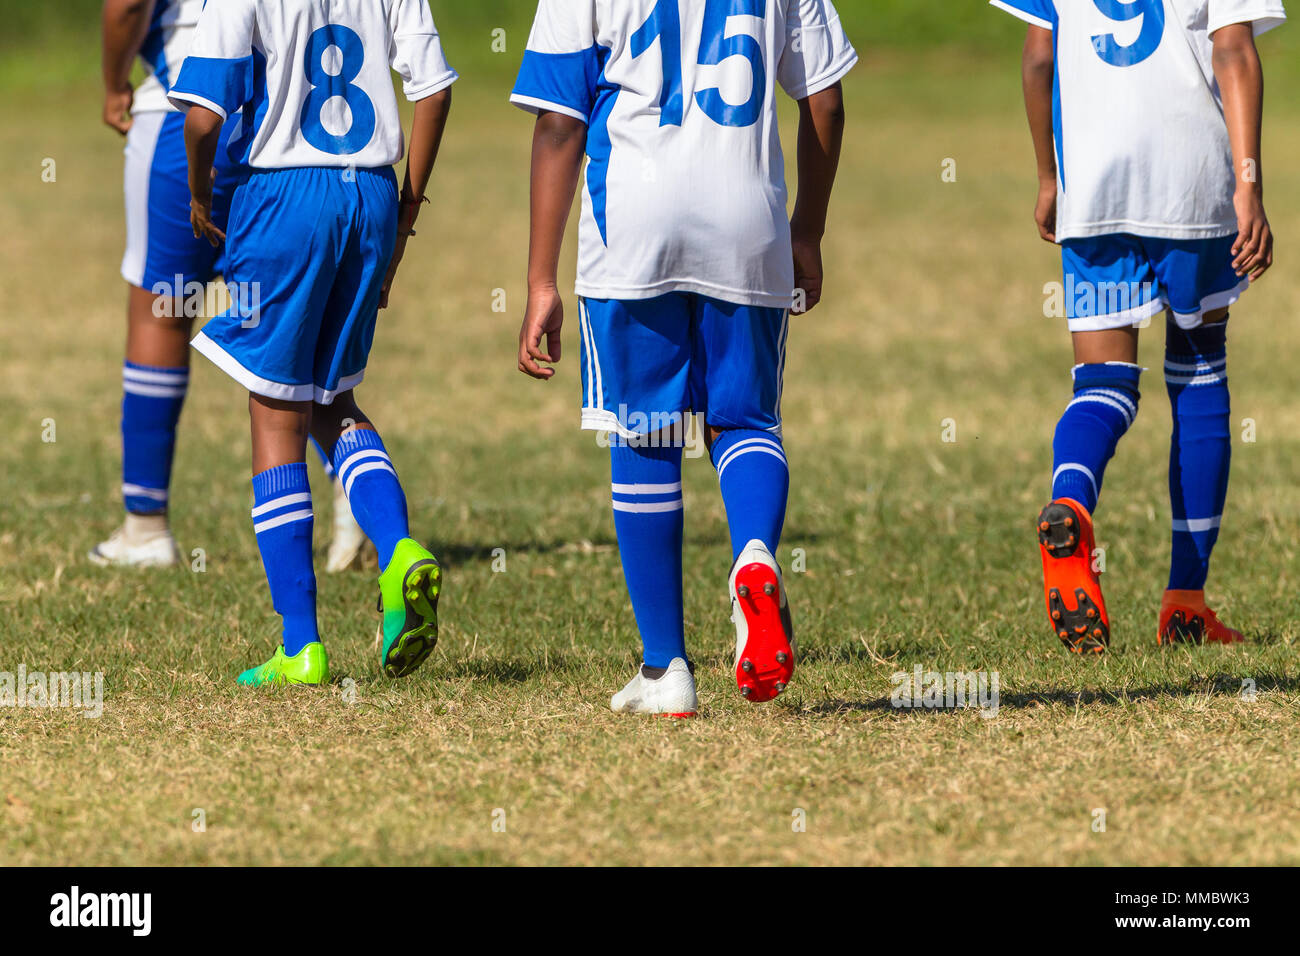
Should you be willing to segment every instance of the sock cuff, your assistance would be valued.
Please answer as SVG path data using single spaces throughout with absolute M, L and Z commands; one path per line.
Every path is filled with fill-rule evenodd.
M 1187 331 L 1172 325 L 1168 330 L 1166 341 L 1166 356 L 1176 358 L 1196 358 L 1212 360 L 1226 358 L 1226 322 L 1212 325 L 1203 325 Z
M 303 493 L 311 494 L 306 462 L 297 462 L 275 467 L 253 476 L 252 481 L 255 503 L 259 505 L 275 497 L 286 494 Z
M 743 455 L 757 453 L 779 458 L 782 463 L 786 465 L 786 460 L 783 443 L 780 437 L 774 433 L 758 429 L 728 429 L 721 434 L 713 444 L 711 451 L 711 459 L 720 476 L 730 463 Z
M 1098 389 L 1111 389 L 1120 391 L 1129 395 L 1135 400 L 1140 398 L 1140 380 L 1143 370 L 1141 366 L 1129 363 L 1110 362 L 1112 363 L 1090 363 L 1077 365 L 1072 369 L 1073 389 L 1075 393 Z
M 372 429 L 354 428 L 343 433 L 336 442 L 330 457 L 331 462 L 336 471 L 340 469 L 340 465 L 350 456 L 359 451 L 373 450 L 386 453 L 386 448 L 379 434 Z
M 123 365 L 123 389 L 125 394 L 144 398 L 165 399 L 185 399 L 189 378 L 189 367 L 171 368 L 145 366 L 125 361 Z

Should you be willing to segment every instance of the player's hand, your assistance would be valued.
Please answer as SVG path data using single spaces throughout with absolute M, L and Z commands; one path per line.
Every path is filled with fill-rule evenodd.
M 541 380 L 549 380 L 556 371 L 539 363 L 551 365 L 561 360 L 561 330 L 564 316 L 562 299 L 554 285 L 530 289 L 526 311 L 519 338 L 518 369 L 531 377 Z M 546 351 L 541 350 L 542 338 L 546 339 Z
M 211 201 L 202 202 L 196 199 L 191 200 L 191 221 L 194 237 L 199 238 L 205 238 L 215 248 L 220 246 L 226 239 L 225 233 L 219 230 L 212 220 Z
M 133 89 L 128 85 L 123 89 L 106 91 L 103 108 L 103 121 L 107 125 L 123 135 L 127 134 L 133 123 L 130 113 L 133 100 Z
M 1043 240 L 1052 243 L 1056 243 L 1057 187 L 1055 180 L 1040 184 L 1039 192 L 1035 207 L 1034 218 L 1038 228 L 1040 236 Z
M 791 309 L 797 314 L 805 314 L 818 305 L 822 297 L 824 277 L 821 244 L 815 239 L 800 236 L 796 234 L 792 238 L 794 261 L 796 295 L 802 294 L 802 308 Z
M 1234 269 L 1239 276 L 1248 276 L 1251 281 L 1258 280 L 1273 263 L 1273 235 L 1263 205 L 1261 193 L 1254 187 L 1237 188 L 1234 197 L 1234 205 L 1238 222 L 1238 234 L 1232 248 Z
M 389 303 L 389 297 L 392 285 L 399 266 L 403 258 L 408 240 L 412 232 L 403 233 L 399 231 L 396 240 L 393 252 L 383 284 L 379 306 L 382 309 L 387 308 Z

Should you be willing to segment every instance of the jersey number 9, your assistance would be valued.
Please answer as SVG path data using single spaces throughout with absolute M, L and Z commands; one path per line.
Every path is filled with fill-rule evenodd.
M 1164 0 L 1092 0 L 1096 6 L 1107 18 L 1124 23 L 1141 17 L 1142 21 L 1138 35 L 1132 43 L 1126 46 L 1118 43 L 1114 34 L 1095 35 L 1091 39 L 1097 55 L 1108 64 L 1119 67 L 1133 66 L 1145 60 L 1155 52 L 1163 37 L 1165 23 Z

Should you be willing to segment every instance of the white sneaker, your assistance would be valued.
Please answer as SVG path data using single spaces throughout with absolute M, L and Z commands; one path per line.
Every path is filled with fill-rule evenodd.
M 611 709 L 615 712 L 665 715 L 672 717 L 691 717 L 696 715 L 698 703 L 694 679 L 687 662 L 681 658 L 673 658 L 662 677 L 650 679 L 640 670 L 625 687 L 611 698 Z
M 149 568 L 173 567 L 180 563 L 179 549 L 169 529 L 166 515 L 149 515 L 145 516 L 128 514 L 123 524 L 105 541 L 96 546 L 88 555 L 90 561 L 101 566 Z
M 742 695 L 752 702 L 768 701 L 784 691 L 793 674 L 797 651 L 782 575 L 775 559 L 761 541 L 754 539 L 747 543 L 734 565 L 729 578 L 728 587 L 732 610 L 731 619 L 736 629 L 735 678 Z
M 332 531 L 332 537 L 328 553 L 326 568 L 327 573 L 337 573 L 347 570 L 357 561 L 368 540 L 353 516 L 342 482 L 335 478 L 333 482 L 334 489 Z

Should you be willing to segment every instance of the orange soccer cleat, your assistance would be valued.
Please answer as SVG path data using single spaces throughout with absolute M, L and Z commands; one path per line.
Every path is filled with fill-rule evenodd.
M 1109 643 L 1109 620 L 1100 585 L 1100 573 L 1094 569 L 1093 556 L 1095 543 L 1091 515 L 1083 505 L 1073 499 L 1061 498 L 1050 503 L 1040 513 L 1037 526 L 1043 567 L 1046 604 L 1053 631 L 1070 652 L 1078 654 L 1102 654 Z
M 1190 643 L 1194 644 L 1211 643 L 1230 644 L 1244 642 L 1244 637 L 1240 632 L 1226 626 L 1206 604 L 1203 590 L 1166 590 L 1163 595 L 1159 617 L 1157 641 L 1159 645 L 1171 645 L 1177 643 Z

